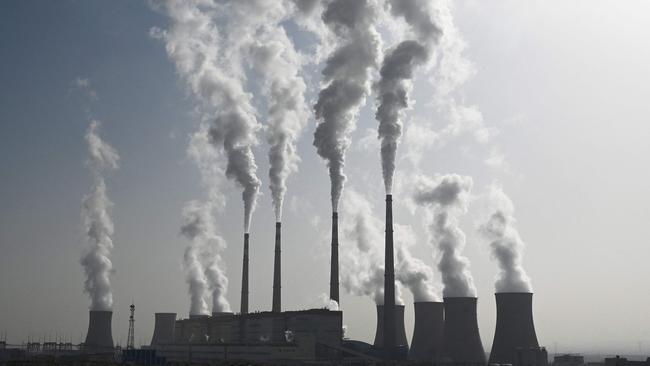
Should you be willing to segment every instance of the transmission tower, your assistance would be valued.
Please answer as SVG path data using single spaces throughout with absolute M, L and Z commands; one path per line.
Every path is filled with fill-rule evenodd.
M 134 349 L 134 319 L 135 305 L 132 303 L 130 306 L 129 328 L 128 332 L 127 343 L 127 349 Z

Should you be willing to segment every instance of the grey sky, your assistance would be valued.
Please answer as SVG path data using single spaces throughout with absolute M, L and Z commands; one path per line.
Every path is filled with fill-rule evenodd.
M 543 345 L 563 351 L 635 352 L 640 340 L 647 354 L 650 350 L 650 290 L 648 284 L 650 193 L 648 186 L 650 91 L 650 31 L 646 25 L 650 4 L 643 1 L 456 1 L 455 22 L 467 44 L 464 54 L 477 72 L 453 94 L 465 106 L 474 106 L 495 136 L 481 144 L 468 131 L 427 147 L 419 165 L 426 175 L 456 173 L 474 178 L 473 194 L 480 195 L 497 179 L 514 202 L 518 232 L 527 245 L 523 264 L 533 284 L 537 333 Z M 59 2 L 6 1 L 0 4 L 0 263 L 0 332 L 7 331 L 11 343 L 58 332 L 77 341 L 86 330 L 89 300 L 82 291 L 84 275 L 78 260 L 85 245 L 81 217 L 81 199 L 90 189 L 84 134 L 92 117 L 102 122 L 102 137 L 120 152 L 120 169 L 107 177 L 108 193 L 112 201 L 115 229 L 113 257 L 114 337 L 124 345 L 128 326 L 128 306 L 132 298 L 136 304 L 136 342 L 149 343 L 155 311 L 188 312 L 189 300 L 180 261 L 187 241 L 178 234 L 184 202 L 203 197 L 198 170 L 186 156 L 189 134 L 197 128 L 194 100 L 188 95 L 160 41 L 149 37 L 150 27 L 167 27 L 167 19 L 142 2 L 123 1 Z M 328 172 L 312 145 L 315 122 L 311 116 L 298 144 L 299 170 L 289 178 L 283 218 L 283 307 L 293 309 L 320 306 L 319 295 L 328 291 L 330 198 Z M 267 143 L 261 143 L 255 150 L 262 193 L 251 226 L 251 310 L 270 310 L 274 217 L 268 185 Z M 383 188 L 372 96 L 362 111 L 346 161 L 347 189 L 365 194 L 382 218 Z M 485 208 L 478 197 L 460 223 L 468 237 L 465 249 L 479 297 L 479 322 L 483 342 L 490 347 L 494 328 L 494 276 L 498 268 L 474 229 Z M 238 309 L 241 268 L 241 190 L 228 183 L 226 214 L 218 217 L 217 228 L 229 245 L 224 252 L 231 308 Z M 353 296 L 341 290 L 347 336 L 370 341 L 374 335 L 374 304 L 370 298 Z M 411 253 L 435 268 L 420 212 L 405 203 L 411 192 L 395 190 L 395 221 L 412 227 L 417 239 Z M 434 89 L 421 72 L 415 76 L 413 123 L 429 124 L 439 133 L 451 122 L 445 115 L 436 112 L 431 102 Z M 398 149 L 396 182 L 414 171 L 403 143 Z M 287 23 L 287 33 L 297 41 L 299 50 L 308 51 L 313 38 Z M 321 66 L 307 69 L 309 105 L 313 104 Z M 90 98 L 74 85 L 77 78 L 87 79 L 98 97 Z M 264 102 L 256 96 L 260 122 L 264 124 Z M 407 333 L 411 334 L 413 310 L 407 307 Z M 413 296 L 405 288 L 401 293 L 407 306 Z M 248 86 L 256 93 L 259 81 L 254 78 Z

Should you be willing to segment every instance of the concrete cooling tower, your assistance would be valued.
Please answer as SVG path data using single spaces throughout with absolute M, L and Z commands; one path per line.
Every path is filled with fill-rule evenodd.
M 153 336 L 151 342 L 151 346 L 155 346 L 161 344 L 168 344 L 174 342 L 175 324 L 176 318 L 176 313 L 155 313 L 155 320 L 154 331 Z
M 90 310 L 89 324 L 85 342 L 85 347 L 90 350 L 94 351 L 111 352 L 114 345 L 112 335 L 112 311 L 102 311 Z
M 442 351 L 442 356 L 443 362 L 448 362 L 481 365 L 486 365 L 486 359 L 479 332 L 477 320 L 477 298 L 473 297 L 444 297 L 444 317 Z
M 444 311 L 442 302 L 414 302 L 415 312 L 415 325 L 410 349 L 408 355 L 408 360 L 419 361 L 425 361 L 432 362 L 440 358 L 443 331 Z
M 396 322 L 395 335 L 396 346 L 404 346 L 408 347 L 408 343 L 405 330 L 404 321 L 404 313 L 405 305 L 395 305 L 395 318 Z M 384 332 L 384 305 L 376 305 L 377 313 L 377 325 L 375 338 L 374 342 L 374 346 L 378 348 L 383 348 Z
M 507 364 L 518 365 L 521 351 L 528 353 L 539 351 L 539 346 L 534 326 L 532 310 L 532 293 L 496 293 L 497 314 L 495 334 L 489 361 L 491 363 Z

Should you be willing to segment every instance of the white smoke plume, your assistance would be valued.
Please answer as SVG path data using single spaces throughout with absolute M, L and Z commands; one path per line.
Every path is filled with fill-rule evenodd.
M 495 185 L 490 185 L 487 197 L 490 203 L 491 213 L 479 227 L 479 232 L 488 243 L 492 253 L 492 257 L 496 259 L 499 269 L 495 283 L 495 292 L 532 292 L 532 286 L 530 280 L 523 267 L 523 253 L 525 245 L 516 228 L 516 221 L 514 215 L 514 204 L 501 188 Z
M 333 212 L 337 210 L 345 179 L 343 171 L 346 151 L 350 144 L 349 134 L 354 130 L 357 113 L 368 92 L 371 72 L 377 65 L 380 46 L 380 38 L 375 28 L 378 13 L 377 4 L 372 0 L 330 0 L 326 5 L 322 14 L 323 20 L 335 37 L 337 46 L 327 59 L 326 64 L 322 72 L 324 85 L 319 94 L 317 102 L 314 107 L 316 117 L 320 122 L 315 131 L 313 143 L 319 155 L 327 161 L 331 183 L 331 200 Z
M 434 282 L 434 276 L 432 268 L 411 254 L 410 250 L 417 242 L 416 236 L 411 227 L 407 225 L 394 224 L 395 232 L 399 234 L 396 238 L 396 266 L 395 271 L 397 280 L 411 291 L 415 302 L 432 301 L 440 301 L 439 291 Z
M 284 196 L 287 189 L 286 182 L 289 175 L 297 170 L 297 164 L 300 160 L 296 146 L 296 142 L 309 117 L 309 113 L 304 96 L 306 85 L 300 74 L 301 68 L 301 58 L 285 31 L 280 22 L 285 19 L 287 10 L 283 8 L 284 1 L 271 1 L 281 9 L 266 12 L 267 15 L 255 39 L 249 47 L 249 59 L 253 66 L 264 78 L 263 92 L 268 102 L 268 118 L 267 139 L 270 146 L 268 154 L 270 164 L 269 171 L 270 187 L 276 220 L 281 221 Z
M 347 190 L 342 205 L 342 213 L 347 219 L 341 222 L 342 242 L 341 275 L 343 287 L 350 293 L 360 296 L 367 296 L 371 298 L 378 304 L 383 304 L 384 298 L 384 230 L 382 221 L 374 215 L 375 209 L 368 199 L 354 190 Z M 407 287 L 413 294 L 415 301 L 434 301 L 438 299 L 436 286 L 434 285 L 432 269 L 418 259 L 411 255 L 410 248 L 416 243 L 415 235 L 410 226 L 395 224 L 396 250 L 395 267 L 396 281 L 396 304 L 403 304 L 401 292 L 403 286 Z
M 359 296 L 367 296 L 374 300 L 376 304 L 384 304 L 384 242 L 382 222 L 374 214 L 374 207 L 365 197 L 351 189 L 346 191 L 345 198 L 342 203 L 342 215 L 347 218 L 339 223 L 342 236 L 340 254 L 341 252 L 341 284 L 349 293 Z M 401 286 L 396 285 L 396 303 L 402 305 Z
M 374 86 L 376 92 L 377 108 L 375 116 L 379 122 L 378 131 L 378 136 L 381 142 L 381 155 L 382 169 L 386 193 L 391 193 L 392 189 L 397 147 L 398 141 L 402 133 L 402 125 L 403 111 L 409 106 L 408 95 L 412 87 L 412 79 L 415 68 L 428 62 L 432 53 L 432 49 L 441 35 L 441 31 L 438 25 L 434 22 L 433 15 L 432 2 L 428 0 L 413 0 L 409 1 L 391 0 L 387 3 L 393 16 L 403 18 L 413 31 L 417 39 L 408 39 L 402 41 L 385 54 L 380 71 L 380 79 Z
M 91 192 L 84 197 L 83 204 L 82 217 L 89 246 L 80 260 L 86 276 L 84 287 L 85 292 L 90 296 L 91 302 L 90 310 L 112 310 L 113 301 L 110 277 L 113 269 L 110 257 L 113 246 L 112 238 L 114 231 L 113 221 L 110 214 L 112 203 L 108 198 L 104 175 L 106 171 L 118 169 L 119 156 L 116 150 L 104 141 L 99 135 L 100 122 L 92 120 L 85 136 L 89 155 L 88 163 L 93 177 Z
M 224 171 L 206 132 L 209 126 L 203 124 L 200 129 L 192 135 L 188 149 L 188 155 L 200 169 L 202 184 L 207 192 L 207 199 L 203 202 L 191 201 L 186 204 L 183 211 L 183 222 L 180 230 L 182 235 L 190 241 L 185 250 L 183 265 L 190 298 L 190 315 L 209 314 L 208 304 L 212 298 L 212 312 L 230 311 L 230 305 L 226 298 L 228 280 L 225 274 L 225 266 L 220 255 L 227 246 L 224 239 L 217 234 L 215 213 L 222 209 L 224 204 L 223 187 L 223 181 Z
M 459 216 L 466 213 L 473 181 L 470 177 L 465 177 L 454 174 L 440 176 L 433 180 L 425 178 L 421 179 L 413 197 L 416 203 L 427 208 L 427 218 L 431 244 L 439 251 L 440 260 L 437 267 L 442 276 L 443 290 L 443 297 L 476 297 L 476 289 L 469 269 L 470 263 L 462 254 L 466 239 L 459 226 Z
M 203 105 L 205 118 L 211 122 L 209 132 L 212 144 L 220 151 L 225 152 L 227 162 L 225 172 L 228 178 L 235 181 L 243 189 L 242 196 L 244 203 L 244 228 L 247 233 L 250 227 L 251 215 L 254 210 L 259 191 L 260 181 L 256 175 L 256 165 L 252 150 L 257 141 L 255 134 L 260 127 L 256 119 L 254 109 L 251 104 L 251 95 L 244 90 L 246 79 L 242 69 L 240 50 L 243 40 L 238 37 L 250 37 L 246 16 L 252 17 L 255 13 L 240 9 L 238 5 L 245 7 L 255 2 L 244 1 L 218 2 L 208 0 L 182 1 L 168 0 L 161 6 L 172 21 L 170 27 L 166 32 L 154 27 L 151 31 L 152 36 L 165 40 L 167 53 L 176 65 L 177 71 L 192 93 Z M 227 11 L 229 21 L 219 23 L 225 30 L 221 33 L 215 17 L 222 16 Z

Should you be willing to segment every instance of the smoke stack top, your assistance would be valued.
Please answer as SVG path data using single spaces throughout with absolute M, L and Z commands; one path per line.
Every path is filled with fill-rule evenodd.
M 314 134 L 314 145 L 319 155 L 327 161 L 331 186 L 331 202 L 333 211 L 337 211 L 345 179 L 343 171 L 345 160 L 345 154 L 350 144 L 350 134 L 355 128 L 358 111 L 369 90 L 369 81 L 372 69 L 377 65 L 379 52 L 380 38 L 374 26 L 377 20 L 376 4 L 368 0 L 353 1 L 343 0 L 335 0 L 328 2 L 322 14 L 322 20 L 335 37 L 336 46 L 326 61 L 322 72 L 324 88 L 320 91 L 314 108 L 316 119 L 320 121 Z
M 469 270 L 470 263 L 468 259 L 461 254 L 465 244 L 465 235 L 459 227 L 459 216 L 467 211 L 468 202 L 473 182 L 470 177 L 465 177 L 453 174 L 438 177 L 433 180 L 422 178 L 413 198 L 416 203 L 427 208 L 427 217 L 431 242 L 441 253 L 438 268 L 441 273 L 444 287 L 443 292 L 443 297 L 476 297 L 476 290 L 472 276 Z
M 495 289 L 497 293 L 510 292 L 518 292 L 527 293 L 532 292 L 532 286 L 530 280 L 523 267 L 523 253 L 525 245 L 518 232 L 514 215 L 514 205 L 510 199 L 500 187 L 493 185 L 489 188 L 488 197 L 491 208 L 490 214 L 479 227 L 479 232 L 488 243 L 493 257 L 497 262 L 499 269 L 495 283 Z
M 244 205 L 244 228 L 247 233 L 250 227 L 251 215 L 255 208 L 260 182 L 256 174 L 257 167 L 252 149 L 257 143 L 256 132 L 261 128 L 256 118 L 255 110 L 251 102 L 252 96 L 245 91 L 246 73 L 241 70 L 242 64 L 240 48 L 244 41 L 241 37 L 247 37 L 254 32 L 246 27 L 257 23 L 242 21 L 241 17 L 249 17 L 256 12 L 240 8 L 244 2 L 232 2 L 232 6 L 218 9 L 228 11 L 229 22 L 217 22 L 213 16 L 217 4 L 210 2 L 181 2 L 169 1 L 162 4 L 163 11 L 171 18 L 170 27 L 165 31 L 155 28 L 151 30 L 151 34 L 165 42 L 168 55 L 174 62 L 178 73 L 200 105 L 204 120 L 210 122 L 208 130 L 209 141 L 216 150 L 224 153 L 226 160 L 225 176 L 242 188 L 242 198 Z M 226 38 L 230 42 L 221 42 Z M 201 169 L 213 168 L 208 166 Z
M 430 0 L 413 0 L 409 1 L 391 0 L 389 2 L 392 15 L 404 19 L 417 36 L 418 40 L 404 40 L 387 52 L 384 57 L 380 71 L 380 79 L 375 85 L 377 108 L 375 118 L 379 121 L 378 136 L 381 142 L 381 154 L 382 170 L 386 193 L 391 193 L 392 189 L 396 155 L 398 141 L 402 133 L 402 125 L 403 111 L 409 106 L 408 95 L 412 87 L 412 79 L 415 68 L 428 62 L 434 45 L 438 40 L 441 34 L 439 26 L 433 20 L 431 4 Z
M 114 228 L 110 212 L 113 203 L 108 198 L 104 175 L 104 171 L 118 169 L 119 155 L 115 149 L 100 138 L 99 134 L 100 122 L 92 120 L 85 136 L 88 147 L 89 158 L 87 162 L 93 177 L 91 192 L 83 198 L 82 217 L 86 233 L 86 238 L 89 246 L 80 260 L 86 276 L 84 286 L 84 290 L 89 296 L 91 300 L 90 310 L 111 310 L 113 303 L 112 291 L 110 281 L 110 275 L 113 269 L 110 257 L 113 246 L 113 239 Z

